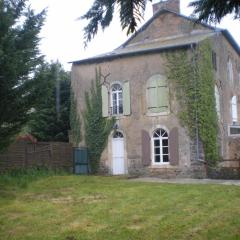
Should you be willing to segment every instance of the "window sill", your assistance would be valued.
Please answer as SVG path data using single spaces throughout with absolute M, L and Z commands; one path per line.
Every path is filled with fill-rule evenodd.
M 177 168 L 177 166 L 173 166 L 169 164 L 171 163 L 165 163 L 161 164 L 155 164 L 148 167 L 150 169 L 164 168 L 168 168 L 175 169 Z
M 113 117 L 117 120 L 122 119 L 131 115 L 126 115 L 120 114 L 118 115 L 111 115 L 108 117 Z
M 168 111 L 166 112 L 154 113 L 148 112 L 147 111 L 146 116 L 152 117 L 157 116 L 166 116 L 170 114 L 170 112 Z

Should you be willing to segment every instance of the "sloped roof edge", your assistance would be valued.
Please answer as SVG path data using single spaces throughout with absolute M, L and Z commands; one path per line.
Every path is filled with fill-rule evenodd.
M 141 27 L 127 40 L 121 45 L 117 48 L 125 47 L 129 42 L 141 32 L 145 30 L 154 20 L 162 14 L 167 13 L 171 13 L 183 18 L 190 21 L 195 22 L 196 22 L 195 19 L 192 18 L 175 12 L 167 9 L 162 9 L 157 12 Z M 203 26 L 208 28 L 212 30 L 216 30 L 217 29 L 207 24 L 203 23 L 200 22 L 199 24 L 203 25 Z
M 186 44 L 173 46 L 164 47 L 160 48 L 147 49 L 133 52 L 130 52 L 115 54 L 104 55 L 90 58 L 76 61 L 68 62 L 76 65 L 80 64 L 83 64 L 98 63 L 106 60 L 109 61 L 113 60 L 118 58 L 129 57 L 137 56 L 147 54 L 152 54 L 170 51 L 180 49 L 187 49 L 191 47 L 196 45 L 196 43 L 190 43 Z
M 141 32 L 145 30 L 157 17 L 164 13 L 171 13 L 190 21 L 196 23 L 200 24 L 205 27 L 215 31 L 217 32 L 221 32 L 226 38 L 239 55 L 240 55 L 240 48 L 238 44 L 232 36 L 227 29 L 223 29 L 215 27 L 212 26 L 202 22 L 196 22 L 196 19 L 183 15 L 167 9 L 162 9 L 157 12 L 140 28 L 126 41 L 121 45 L 117 48 L 117 49 L 125 47 L 129 42 Z

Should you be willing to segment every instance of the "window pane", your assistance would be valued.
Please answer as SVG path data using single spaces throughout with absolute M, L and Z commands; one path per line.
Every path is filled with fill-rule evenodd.
M 112 112 L 113 114 L 117 114 L 117 106 L 116 105 L 112 107 Z
M 121 132 L 117 131 L 116 131 L 113 136 L 113 138 L 123 138 L 123 134 Z
M 162 142 L 163 147 L 164 146 L 168 146 L 168 139 L 163 139 Z
M 154 152 L 156 153 L 154 154 L 160 154 L 160 148 L 155 148 Z
M 163 147 L 163 154 L 168 154 L 168 147 Z
M 160 129 L 157 129 L 154 133 L 153 137 L 154 136 L 155 137 L 159 137 L 160 135 Z
M 123 112 L 123 107 L 122 103 L 119 107 L 119 114 L 122 114 Z
M 154 146 L 160 146 L 160 140 L 154 140 Z
M 163 137 L 167 137 L 168 136 L 166 131 L 162 130 L 161 135 Z
M 169 159 L 168 155 L 163 155 L 163 162 L 169 162 Z
M 119 92 L 119 100 L 122 100 L 122 92 Z
M 111 96 L 113 96 L 113 101 L 116 101 L 117 99 L 117 94 L 115 93 Z
M 160 162 L 160 155 L 156 155 L 155 158 L 155 162 Z

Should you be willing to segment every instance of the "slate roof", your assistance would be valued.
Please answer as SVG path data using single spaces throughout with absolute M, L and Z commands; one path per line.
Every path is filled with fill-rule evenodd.
M 145 54 L 149 54 L 163 52 L 176 49 L 184 48 L 189 48 L 204 40 L 217 34 L 222 33 L 223 35 L 232 46 L 240 56 L 240 47 L 231 35 L 226 29 L 216 28 L 211 26 L 204 23 L 198 23 L 204 26 L 207 30 L 201 30 L 195 31 L 191 34 L 187 34 L 179 35 L 151 40 L 152 41 L 146 40 L 145 42 L 141 42 L 133 44 L 129 44 L 131 40 L 144 30 L 159 16 L 164 13 L 171 13 L 195 23 L 195 19 L 182 15 L 166 9 L 164 9 L 159 11 L 151 18 L 134 34 L 124 43 L 116 49 L 110 52 L 85 59 L 74 61 L 70 63 L 77 64 L 84 64 L 101 62 L 106 61 L 110 61 L 114 59 L 119 58 L 130 56 L 135 56 Z

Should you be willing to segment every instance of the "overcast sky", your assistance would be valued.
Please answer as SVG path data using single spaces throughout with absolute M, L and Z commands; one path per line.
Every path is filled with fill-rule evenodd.
M 91 7 L 93 0 L 36 0 L 28 0 L 34 10 L 35 9 L 37 13 L 46 7 L 48 9 L 46 21 L 41 33 L 42 38 L 40 48 L 48 61 L 54 60 L 59 60 L 64 65 L 65 69 L 69 70 L 71 66 L 68 62 L 85 58 L 95 55 L 113 50 L 124 42 L 127 38 L 126 33 L 122 31 L 117 17 L 115 17 L 110 27 L 106 29 L 103 33 L 100 31 L 93 41 L 84 50 L 83 39 L 83 29 L 87 22 L 82 20 L 77 19 L 84 14 Z M 227 16 L 221 23 L 219 27 L 228 29 L 240 46 L 240 21 L 233 20 L 231 16 Z M 181 13 L 187 16 L 191 14 L 192 10 L 187 7 L 190 1 L 191 0 L 181 0 Z M 138 25 L 140 26 L 152 16 L 152 8 L 151 3 L 149 3 L 145 15 L 145 19 Z

